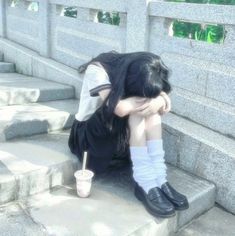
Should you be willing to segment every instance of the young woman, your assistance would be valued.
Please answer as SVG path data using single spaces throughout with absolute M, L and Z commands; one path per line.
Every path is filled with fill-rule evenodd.
M 88 150 L 88 159 L 87 168 L 92 170 L 97 174 L 104 172 L 108 167 L 113 156 L 124 156 L 130 159 L 132 164 L 133 178 L 135 182 L 135 195 L 144 205 L 149 212 L 155 216 L 168 217 L 175 215 L 175 210 L 182 210 L 188 208 L 188 202 L 186 197 L 175 190 L 169 183 L 166 178 L 166 166 L 164 160 L 164 153 L 162 137 L 162 133 L 161 116 L 171 110 L 171 101 L 167 94 L 172 90 L 168 80 L 169 74 L 169 70 L 158 55 L 144 51 L 128 53 L 120 53 L 113 51 L 102 53 L 79 67 L 79 73 L 85 72 L 82 88 L 78 112 L 75 117 L 71 130 L 68 143 L 71 151 L 82 161 L 83 152 Z

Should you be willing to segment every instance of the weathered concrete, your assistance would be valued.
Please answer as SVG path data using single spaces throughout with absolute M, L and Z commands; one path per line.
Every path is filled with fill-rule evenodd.
M 21 236 L 44 236 L 48 235 L 43 227 L 38 224 L 31 219 L 20 206 L 19 204 L 15 203 L 13 204 L 6 205 L 4 206 L 0 206 L 0 234 L 3 236 L 16 236 L 14 235 Z
M 0 148 L 0 176 L 1 174 L 0 183 L 0 203 L 4 203 L 21 198 L 22 197 L 34 194 L 60 184 L 70 183 L 73 179 L 72 173 L 78 168 L 78 160 L 70 151 L 67 144 L 69 131 L 65 131 L 60 133 L 56 132 L 50 134 L 33 136 L 22 140 L 12 140 L 6 143 L 1 143 Z
M 203 215 L 193 221 L 187 226 L 179 232 L 176 236 L 235 236 L 235 215 L 233 215 L 229 213 L 218 207 L 214 207 Z
M 171 113 L 169 113 L 162 118 L 164 130 L 163 132 L 164 146 L 166 153 L 165 157 L 168 162 L 178 167 L 188 171 L 196 175 L 209 180 L 216 184 L 217 192 L 216 201 L 230 211 L 235 213 L 235 171 L 234 173 L 235 165 L 235 149 L 234 140 L 217 133 L 209 129 L 188 120 L 180 117 Z
M 0 62 L 0 73 L 11 73 L 15 72 L 15 67 L 14 63 L 6 62 Z
M 40 103 L 33 103 L 21 105 L 14 105 L 10 106 L 0 107 L 0 128 L 2 137 L 0 137 L 0 141 L 8 140 L 16 137 L 34 135 L 32 134 L 46 133 L 54 130 L 58 130 L 65 129 L 71 127 L 74 117 L 75 113 L 77 112 L 78 108 L 79 101 L 74 99 L 64 100 L 52 101 Z
M 95 235 L 113 235 L 117 236 L 126 235 L 134 236 L 135 235 L 158 235 L 165 236 L 174 231 L 180 226 L 191 220 L 192 218 L 213 206 L 215 189 L 213 185 L 204 180 L 199 179 L 189 175 L 184 172 L 170 166 L 168 177 L 172 184 L 180 191 L 188 196 L 190 204 L 190 208 L 184 211 L 178 212 L 176 217 L 165 219 L 155 218 L 148 213 L 140 202 L 135 197 L 133 193 L 133 181 L 131 177 L 131 173 L 128 168 L 118 171 L 108 172 L 100 176 L 96 176 L 94 180 L 91 196 L 86 199 L 82 199 L 76 196 L 75 184 L 66 185 L 56 188 L 49 192 L 36 195 L 26 199 L 21 199 L 21 204 L 36 223 L 37 222 L 44 226 L 48 233 L 54 235 L 82 235 L 86 236 Z
M 73 174 L 77 168 L 81 168 L 80 162 L 70 151 L 67 144 L 68 140 L 69 131 L 63 132 L 55 132 L 50 134 L 33 136 L 22 140 L 14 140 L 1 144 L 0 160 L 2 164 L 1 175 L 7 175 L 6 178 L 1 178 L 0 183 L 1 187 L 0 189 L 1 203 L 5 203 L 13 200 L 24 199 L 29 196 L 51 188 L 55 186 L 67 184 L 75 181 Z M 159 224 L 157 228 L 153 223 L 145 212 L 141 206 L 137 212 L 141 211 L 140 215 L 147 216 L 149 223 L 139 232 L 155 232 L 154 230 L 162 230 L 166 235 L 168 234 L 167 227 L 173 230 L 187 223 L 194 217 L 201 214 L 206 210 L 213 206 L 215 198 L 215 189 L 214 185 L 204 180 L 197 178 L 175 168 L 168 166 L 168 177 L 176 189 L 187 195 L 190 201 L 190 208 L 178 214 L 177 219 L 172 219 L 169 221 L 158 220 Z M 135 208 L 128 209 L 129 205 L 133 199 L 133 193 L 129 193 L 133 190 L 133 181 L 131 177 L 131 173 L 129 169 L 125 169 L 124 172 L 108 172 L 101 176 L 97 176 L 96 190 L 100 200 L 96 201 L 92 201 L 94 205 L 94 214 L 98 209 L 102 212 L 104 210 L 109 210 L 114 199 L 121 202 L 113 205 L 118 207 L 120 203 L 122 207 L 127 207 L 127 209 L 123 208 L 117 209 L 113 212 L 124 211 L 132 217 L 136 217 L 137 213 Z M 86 207 L 80 205 L 79 199 L 78 202 L 75 206 L 68 203 L 71 208 L 76 209 L 76 205 L 83 211 Z M 105 207 L 110 196 L 111 199 L 106 208 L 102 209 L 97 207 L 101 204 Z M 129 230 L 127 223 L 124 230 Z M 90 215 L 94 220 L 96 215 Z M 69 199 L 74 198 L 74 196 L 69 196 Z M 104 220 L 108 220 L 104 215 Z M 137 223 L 142 221 L 140 218 Z M 45 204 L 44 201 L 39 204 Z M 116 193 L 119 197 L 114 196 Z M 51 210 L 50 206 L 47 210 Z M 113 221 L 116 218 L 112 217 Z M 53 210 L 54 213 L 58 214 Z
M 0 177 L 1 175 L 0 184 L 0 204 L 11 201 L 15 200 L 15 198 L 17 194 L 18 189 L 17 188 L 17 183 L 15 179 L 14 175 L 0 160 Z M 1 154 L 0 154 L 1 156 L 3 155 Z M 1 161 L 1 157 L 0 159 Z
M 9 105 L 21 104 L 35 102 L 42 102 L 54 100 L 67 99 L 74 98 L 74 88 L 71 86 L 61 84 L 34 77 L 26 76 L 21 74 L 15 73 L 4 73 L 0 75 L 0 106 Z
M 7 39 L 0 38 L 0 50 L 4 55 L 4 60 L 9 61 L 15 64 L 16 72 L 31 76 L 37 77 L 64 84 L 70 85 L 75 87 L 75 94 L 76 98 L 79 98 L 80 94 L 83 76 L 79 74 L 77 70 L 54 60 L 40 56 L 36 52 L 11 41 Z
M 206 97 L 201 96 L 191 92 L 175 87 L 170 95 L 172 103 L 172 111 L 180 115 L 188 118 L 194 121 L 221 133 L 225 135 L 230 136 L 235 138 L 235 107 Z M 223 121 L 223 124 L 220 122 Z
M 1 51 L 0 53 L 0 61 L 3 61 L 4 57 L 4 55 Z

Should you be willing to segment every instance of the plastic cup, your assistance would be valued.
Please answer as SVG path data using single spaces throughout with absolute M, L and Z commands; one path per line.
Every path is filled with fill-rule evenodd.
M 81 197 L 85 198 L 89 196 L 91 191 L 92 179 L 94 175 L 95 174 L 91 171 L 86 169 L 84 170 L 77 170 L 74 174 L 74 175 L 76 179 L 76 183 L 77 193 L 79 197 Z

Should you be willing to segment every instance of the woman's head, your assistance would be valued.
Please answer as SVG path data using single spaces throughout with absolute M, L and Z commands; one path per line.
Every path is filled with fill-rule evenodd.
M 153 98 L 159 95 L 161 91 L 168 93 L 171 91 L 171 87 L 168 81 L 169 74 L 170 72 L 166 65 L 163 62 L 160 57 L 151 53 L 145 52 L 131 62 L 128 68 L 127 75 L 125 81 L 125 96 L 137 96 Z

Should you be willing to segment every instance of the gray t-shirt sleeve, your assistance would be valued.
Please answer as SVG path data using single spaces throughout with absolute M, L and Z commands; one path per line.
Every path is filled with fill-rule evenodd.
M 84 79 L 86 79 L 87 84 L 90 95 L 91 96 L 97 96 L 99 95 L 98 92 L 104 89 L 111 88 L 111 85 L 108 74 L 107 73 L 104 68 L 91 64 L 87 67 L 85 74 Z

